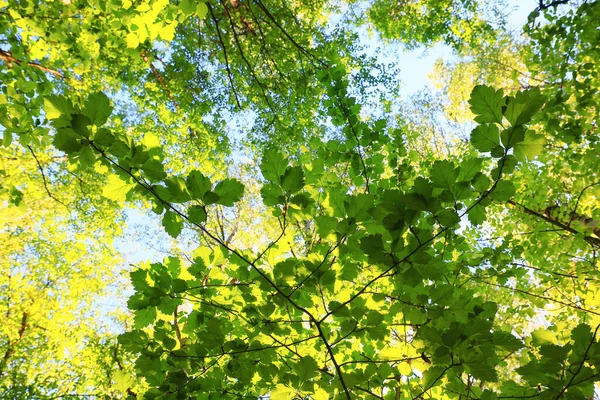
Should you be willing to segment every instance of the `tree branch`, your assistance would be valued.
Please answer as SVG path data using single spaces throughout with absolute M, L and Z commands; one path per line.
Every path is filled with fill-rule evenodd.
M 167 208 L 175 213 L 192 225 L 200 229 L 204 234 L 224 248 L 237 256 L 246 263 L 260 275 L 278 294 L 282 296 L 297 310 L 307 315 L 317 328 L 318 334 L 325 346 L 337 371 L 339 379 L 348 400 L 351 400 L 350 392 L 344 380 L 341 369 L 335 358 L 332 347 L 329 343 L 327 338 L 321 327 L 323 320 L 319 320 L 306 308 L 300 305 L 283 292 L 283 290 L 260 268 L 258 268 L 256 264 L 268 250 L 274 246 L 285 234 L 285 220 L 284 220 L 281 233 L 277 239 L 271 243 L 252 261 L 251 261 L 241 253 L 229 246 L 209 231 L 202 224 L 191 222 L 188 216 L 168 202 L 162 199 L 156 191 L 139 177 L 133 174 L 131 170 L 125 168 L 108 156 L 90 140 L 89 145 L 113 166 L 132 178 L 135 183 L 147 191 Z
M 178 110 L 179 106 L 174 97 L 170 91 L 163 77 L 159 72 L 150 59 L 149 59 L 146 50 L 141 55 L 142 59 L 147 62 L 155 77 L 160 84 L 171 101 L 174 105 L 176 110 Z
M 0 378 L 4 372 L 4 368 L 7 366 L 10 359 L 15 351 L 15 346 L 23 339 L 25 331 L 27 327 L 28 316 L 29 316 L 27 312 L 23 312 L 20 326 L 18 332 L 18 336 L 17 340 L 13 342 L 8 338 L 7 348 L 4 355 L 1 363 L 0 364 Z
M 215 25 L 215 29 L 217 33 L 219 41 L 223 50 L 225 61 L 225 65 L 232 92 L 234 96 L 237 106 L 241 111 L 242 107 L 236 91 L 232 73 L 231 71 L 229 62 L 227 54 L 227 50 L 221 35 L 219 28 L 218 21 L 215 16 L 211 5 L 207 2 L 206 4 L 208 9 L 211 16 L 211 19 Z
M 551 7 L 556 7 L 559 5 L 566 4 L 571 0 L 555 0 L 547 4 L 544 4 L 543 0 L 539 0 L 538 10 L 541 11 L 547 9 Z
M 600 316 L 600 313 L 592 310 L 587 309 L 577 305 L 571 304 L 546 296 L 535 294 L 521 289 L 508 287 L 503 285 L 497 284 L 481 279 L 479 281 L 488 285 L 504 289 L 523 294 L 528 296 L 545 300 L 565 306 L 574 309 L 587 313 L 593 314 L 599 316 Z
M 566 392 L 568 388 L 572 386 L 575 378 L 581 371 L 588 357 L 588 355 L 592 345 L 594 344 L 597 333 L 600 327 L 600 323 L 596 328 L 588 345 L 585 351 L 582 359 L 580 365 L 579 363 L 578 369 L 574 372 L 569 381 L 565 386 L 559 393 L 558 395 L 553 398 L 558 399 Z
M 508 204 L 518 207 L 522 208 L 524 212 L 530 215 L 535 216 L 551 224 L 560 228 L 565 231 L 569 232 L 576 235 L 580 233 L 580 232 L 572 228 L 568 225 L 561 222 L 551 217 L 531 209 L 521 204 L 517 203 L 512 200 L 508 200 Z M 584 240 L 594 247 L 600 247 L 600 239 L 590 236 L 584 236 Z
M 12 68 L 12 64 L 22 65 L 24 62 L 14 57 L 10 51 L 5 51 L 0 49 L 0 59 L 6 61 L 8 68 Z M 24 64 L 55 76 L 59 78 L 64 79 L 64 75 L 59 71 L 46 67 L 36 62 L 31 62 L 31 61 Z
M 42 176 L 43 181 L 43 185 L 49 197 L 51 198 L 69 210 L 71 210 L 70 209 L 67 205 L 57 198 L 51 193 L 47 184 L 47 180 L 45 175 L 44 170 L 39 160 L 31 147 L 32 146 L 27 145 L 28 150 L 29 150 L 36 162 L 39 170 Z

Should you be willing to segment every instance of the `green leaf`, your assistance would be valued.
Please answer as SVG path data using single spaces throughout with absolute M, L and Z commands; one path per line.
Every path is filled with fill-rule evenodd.
M 53 144 L 57 149 L 69 154 L 79 151 L 82 147 L 82 145 L 79 141 L 75 132 L 71 129 L 66 128 L 57 130 L 54 136 L 53 140 Z
M 264 178 L 269 181 L 276 184 L 281 184 L 281 177 L 285 174 L 288 164 L 288 160 L 280 153 L 275 150 L 271 149 L 264 152 L 260 168 Z
M 186 185 L 192 199 L 198 200 L 202 200 L 206 192 L 207 192 L 211 189 L 212 185 L 209 179 L 200 172 L 196 170 L 189 173 L 186 179 Z
M 104 93 L 100 92 L 96 92 L 88 96 L 85 102 L 83 111 L 81 112 L 85 115 L 90 119 L 91 123 L 97 126 L 100 126 L 106 123 L 108 119 L 112 112 L 112 107 L 109 99 Z
M 450 227 L 456 225 L 460 220 L 460 219 L 455 210 L 451 208 L 446 208 L 438 213 L 437 215 L 438 221 L 439 219 L 440 224 L 446 227 Z
M 511 127 L 502 131 L 501 136 L 502 143 L 506 149 L 512 148 L 517 144 L 523 141 L 525 137 L 525 129 L 521 126 L 517 126 L 515 127 Z
M 118 176 L 114 174 L 111 174 L 108 179 L 107 183 L 103 189 L 102 193 L 104 197 L 120 202 L 125 201 L 126 197 L 130 190 L 134 188 L 135 184 L 124 181 Z
M 505 156 L 505 148 L 500 145 L 498 145 L 498 146 L 493 149 L 492 149 L 490 153 L 492 157 L 499 158 L 501 158 Z
M 523 343 L 517 338 L 509 332 L 501 331 L 494 331 L 493 336 L 492 343 L 496 346 L 503 349 L 507 351 L 515 351 L 520 349 L 523 347 Z
M 180 279 L 174 279 L 172 282 L 171 289 L 172 293 L 181 293 L 185 292 L 188 288 L 188 286 L 187 281 Z
M 141 167 L 147 177 L 151 180 L 156 182 L 165 179 L 167 176 L 163 165 L 160 161 L 155 159 L 152 159 L 145 162 Z
M 179 6 L 184 15 L 188 16 L 194 12 L 196 8 L 194 2 L 191 0 L 182 0 Z
M 139 329 L 143 328 L 151 324 L 155 321 L 157 316 L 157 312 L 156 307 L 149 307 L 135 311 L 134 322 L 134 328 Z
M 324 215 L 318 216 L 314 219 L 316 224 L 319 236 L 325 237 L 332 232 L 336 231 L 338 224 L 338 222 L 336 218 Z
M 383 243 L 382 236 L 378 234 L 379 235 L 368 235 L 362 238 L 360 242 L 361 249 L 367 254 L 374 255 L 384 254 L 385 252 Z
M 513 197 L 516 191 L 515 185 L 510 181 L 503 181 L 505 180 L 499 182 L 491 193 L 494 200 L 502 202 L 508 200 Z
M 538 328 L 531 333 L 532 341 L 533 346 L 539 346 L 547 344 L 557 344 L 557 339 L 554 333 L 546 329 Z
M 500 146 L 499 130 L 497 125 L 490 124 L 486 124 L 477 126 L 471 133 L 470 140 L 472 145 L 478 150 L 482 152 L 487 152 L 499 146 Z
M 465 160 L 460 163 L 460 170 L 459 174 L 457 178 L 458 181 L 463 181 L 470 182 L 477 174 L 481 172 L 482 168 L 483 159 L 479 158 L 470 158 Z
M 98 129 L 93 138 L 93 141 L 95 145 L 105 148 L 107 148 L 111 146 L 115 139 L 114 135 L 109 130 L 105 128 L 100 128 L 102 129 Z
M 167 187 L 162 189 L 156 188 L 159 195 L 162 199 L 170 202 L 179 203 L 184 203 L 190 200 L 190 196 L 185 182 L 181 177 L 173 176 L 168 178 L 164 181 Z
M 490 187 L 490 182 L 491 184 L 490 178 L 480 173 L 480 174 L 475 175 L 475 178 L 473 178 L 473 188 L 479 192 L 483 193 L 484 192 Z
M 206 16 L 208 12 L 208 8 L 205 2 L 201 2 L 197 5 L 196 10 L 196 14 L 200 20 L 204 19 Z
M 244 192 L 244 185 L 235 179 L 225 179 L 217 184 L 214 190 L 218 197 L 217 203 L 226 206 L 233 206 L 234 203 L 239 201 L 242 197 Z
M 479 204 L 476 204 L 468 213 L 468 217 L 470 222 L 475 225 L 480 225 L 485 221 L 486 217 L 485 208 Z
M 442 366 L 433 366 L 427 370 L 423 375 L 423 381 L 422 386 L 429 388 L 434 387 L 442 383 L 442 378 L 448 370 Z
M 434 186 L 434 187 L 445 188 L 449 188 L 455 183 L 460 171 L 459 172 L 459 168 L 455 168 L 454 164 L 448 160 L 439 160 L 434 162 L 430 171 L 430 178 Z
M 188 212 L 188 216 L 189 220 L 193 223 L 198 224 L 202 223 L 206 221 L 207 215 L 205 210 L 203 206 L 194 205 L 194 206 L 189 207 Z
M 12 204 L 17 207 L 19 206 L 24 196 L 24 195 L 20 190 L 13 186 L 11 186 L 9 193 L 10 194 L 9 201 Z
M 345 205 L 346 195 L 341 188 L 331 188 L 327 194 L 326 200 L 323 204 L 335 217 L 342 218 L 346 217 Z
M 523 141 L 519 143 L 514 146 L 514 155 L 519 161 L 532 160 L 543 151 L 546 140 L 544 136 L 540 134 L 536 134 L 529 130 L 525 132 L 525 137 Z
M 581 323 L 575 327 L 571 332 L 571 338 L 573 339 L 574 345 L 584 349 L 588 346 L 590 341 L 592 338 L 592 332 L 590 326 L 584 323 Z
M 476 363 L 470 363 L 468 366 L 471 373 L 475 378 L 484 382 L 498 382 L 498 376 L 496 371 L 494 367 L 490 365 L 483 362 L 478 362 Z
M 293 277 L 297 274 L 298 264 L 297 260 L 293 259 L 288 259 L 278 263 L 274 266 L 273 270 L 275 277 L 279 279 L 279 280 L 283 279 L 284 280 L 288 278 Z
M 304 176 L 302 168 L 298 166 L 294 167 L 288 167 L 285 172 L 282 179 L 282 187 L 286 192 L 290 193 L 294 193 L 300 190 L 304 187 Z
M 44 98 L 44 102 L 46 114 L 47 119 L 57 119 L 62 115 L 68 117 L 71 113 L 73 111 L 73 107 L 70 101 L 66 98 L 62 96 L 53 95 L 49 95 Z
M 318 365 L 316 361 L 313 357 L 309 356 L 305 356 L 300 359 L 300 361 L 294 365 L 294 369 L 300 378 L 301 382 L 303 382 L 319 375 L 319 370 Z
M 496 393 L 486 389 L 482 394 L 480 398 L 480 400 L 497 400 L 497 396 Z
M 79 153 L 77 159 L 79 163 L 80 168 L 84 169 L 90 167 L 95 163 L 96 159 L 96 155 L 92 149 L 91 147 L 87 146 L 83 148 L 82 148 Z
M 162 224 L 168 234 L 173 238 L 177 238 L 181 232 L 183 228 L 183 220 L 181 216 L 176 213 L 172 211 L 166 211 L 164 215 L 162 220 Z
M 507 101 L 507 106 L 504 115 L 513 127 L 523 125 L 529 122 L 534 114 L 539 110 L 544 103 L 545 100 L 541 93 L 539 88 L 535 87 L 524 91 L 518 92 L 515 97 L 509 97 Z
M 502 108 L 505 104 L 505 100 L 502 89 L 495 90 L 491 87 L 482 85 L 474 86 L 469 102 L 471 111 L 476 115 L 475 121 L 481 123 L 495 123 L 502 124 L 502 120 L 503 116 L 502 112 Z
M 348 196 L 345 202 L 344 206 L 347 212 L 347 216 L 354 218 L 357 222 L 366 221 L 372 218 L 369 212 L 373 206 L 373 200 L 371 195 L 362 193 L 354 196 Z
M 273 206 L 279 204 L 284 204 L 285 198 L 282 188 L 278 185 L 271 183 L 266 183 L 261 189 L 261 196 L 265 205 L 268 206 Z
M 127 156 L 131 151 L 130 147 L 123 141 L 119 139 L 116 139 L 111 145 L 109 149 L 109 153 L 119 158 L 121 158 Z
M 147 275 L 147 271 L 143 269 L 137 269 L 130 272 L 130 278 L 132 285 L 137 292 L 141 292 L 142 291 L 149 286 L 146 279 Z
M 453 323 L 450 328 L 442 333 L 440 338 L 442 343 L 449 348 L 453 348 L 463 340 L 467 337 L 464 334 L 464 330 L 457 323 Z
M 217 203 L 219 200 L 219 195 L 212 191 L 207 191 L 203 197 L 203 201 L 205 205 L 209 205 Z

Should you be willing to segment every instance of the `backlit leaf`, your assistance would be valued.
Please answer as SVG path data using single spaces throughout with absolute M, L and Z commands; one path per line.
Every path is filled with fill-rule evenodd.
M 528 123 L 533 115 L 539 110 L 544 103 L 544 98 L 541 94 L 539 88 L 535 87 L 524 91 L 517 92 L 516 97 L 508 97 L 507 107 L 504 113 L 506 119 L 510 122 L 512 126 L 519 126 Z
M 260 167 L 264 178 L 269 181 L 277 184 L 281 184 L 281 177 L 285 174 L 288 164 L 287 159 L 280 153 L 275 150 L 271 149 L 264 152 Z
M 107 183 L 104 187 L 102 192 L 103 196 L 116 201 L 121 202 L 125 201 L 126 197 L 130 190 L 134 188 L 136 184 L 122 180 L 118 175 L 111 174 L 108 179 Z
M 474 86 L 469 102 L 471 110 L 476 116 L 474 120 L 482 124 L 487 123 L 496 123 L 501 124 L 503 116 L 502 112 L 502 108 L 505 104 L 505 100 L 503 92 L 501 89 L 496 90 L 491 87 L 483 85 Z
M 500 145 L 499 129 L 498 129 L 497 125 L 491 124 L 487 124 L 483 125 L 479 125 L 471 132 L 471 136 L 470 140 L 472 145 L 478 150 L 482 152 L 490 151 Z
M 85 115 L 90 118 L 91 123 L 97 126 L 105 124 L 112 112 L 112 107 L 109 99 L 104 93 L 100 92 L 96 92 L 88 96 L 85 102 L 85 106 L 82 112 Z
M 514 146 L 514 154 L 519 161 L 532 160 L 543 151 L 546 140 L 544 136 L 540 134 L 536 134 L 529 130 L 525 132 L 525 137 L 523 141 L 518 143 Z
M 177 238 L 181 232 L 183 228 L 183 218 L 175 212 L 171 211 L 166 211 L 164 215 L 162 220 L 162 224 L 168 234 L 173 238 Z
M 242 197 L 244 192 L 244 186 L 240 182 L 235 179 L 226 179 L 216 184 L 214 191 L 218 196 L 217 203 L 226 206 L 233 206 L 234 203 L 239 201 Z

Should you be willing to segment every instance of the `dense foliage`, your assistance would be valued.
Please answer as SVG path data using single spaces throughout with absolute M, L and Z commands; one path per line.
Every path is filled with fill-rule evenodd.
M 600 247 L 599 176 L 600 2 L 540 2 L 519 34 L 509 31 L 502 6 L 473 1 L 330 2 L 145 0 L 73 1 L 0 0 L 0 121 L 2 137 L 0 164 L 0 266 L 0 390 L 3 398 L 99 398 L 444 399 L 592 399 L 600 376 L 600 302 L 597 254 Z M 396 65 L 383 64 L 378 57 L 402 47 L 431 46 L 442 42 L 454 48 L 454 58 L 436 64 L 436 87 L 406 101 L 399 96 Z M 132 210 L 160 223 L 166 235 L 138 240 L 170 247 L 168 258 L 132 264 L 117 249 L 132 231 Z M 365 27 L 376 34 L 369 42 L 380 50 L 368 51 L 362 38 Z M 126 302 L 129 312 L 114 306 Z

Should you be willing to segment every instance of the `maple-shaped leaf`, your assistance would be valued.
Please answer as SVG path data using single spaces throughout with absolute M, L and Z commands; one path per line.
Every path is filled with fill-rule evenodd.
M 205 208 L 203 206 L 193 205 L 195 206 L 191 206 L 188 210 L 188 217 L 190 222 L 197 224 L 199 224 L 206 221 L 207 215 Z
M 265 151 L 260 166 L 261 171 L 265 179 L 273 183 L 280 184 L 281 182 L 281 177 L 285 174 L 288 164 L 288 160 L 279 152 L 273 149 Z
M 546 143 L 546 139 L 543 135 L 535 133 L 531 131 L 526 131 L 525 134 L 524 140 L 514 146 L 514 156 L 520 161 L 531 160 L 541 153 Z
M 511 124 L 513 126 L 519 126 L 528 123 L 532 117 L 541 107 L 545 101 L 538 87 L 519 92 L 513 97 L 509 97 L 507 101 L 507 106 L 504 115 Z
M 225 179 L 216 185 L 214 191 L 218 196 L 217 203 L 226 206 L 231 206 L 242 198 L 244 191 L 244 185 L 235 179 Z
M 482 152 L 488 152 L 501 145 L 500 144 L 499 130 L 496 124 L 485 124 L 477 126 L 471 133 L 470 141 L 473 146 L 478 150 Z
M 162 220 L 162 224 L 168 234 L 173 238 L 177 238 L 181 232 L 183 228 L 183 220 L 181 216 L 176 213 L 172 211 L 166 211 L 164 215 Z
M 89 95 L 86 100 L 84 105 L 84 109 L 82 110 L 82 114 L 86 116 L 90 119 L 91 123 L 97 126 L 103 125 L 108 119 L 112 112 L 113 108 L 110 103 L 109 98 L 105 94 L 101 92 L 97 92 Z
M 502 89 L 495 90 L 491 87 L 483 85 L 476 85 L 473 90 L 469 101 L 471 111 L 476 115 L 475 121 L 481 123 L 496 123 L 501 124 L 503 116 L 502 109 L 505 104 L 505 100 Z
M 285 191 L 290 193 L 294 193 L 300 190 L 304 187 L 304 176 L 302 168 L 298 166 L 293 167 L 288 167 L 285 172 L 282 178 L 282 187 Z
M 109 176 L 107 183 L 103 189 L 102 193 L 104 197 L 120 202 L 125 201 L 126 197 L 128 193 L 135 185 L 134 183 L 130 183 L 120 178 L 119 176 L 113 174 Z
M 430 178 L 434 186 L 434 187 L 445 188 L 449 188 L 455 183 L 458 176 L 460 172 L 460 169 L 455 167 L 455 166 L 451 161 L 447 160 L 439 160 L 434 162 L 431 168 L 430 173 Z
M 190 194 L 193 199 L 202 199 L 206 193 L 211 189 L 212 185 L 209 179 L 200 172 L 195 170 L 190 172 L 186 179 L 186 186 Z
M 155 321 L 157 316 L 157 312 L 156 307 L 150 307 L 142 309 L 135 311 L 134 320 L 134 326 L 139 329 L 143 328 L 151 324 Z

